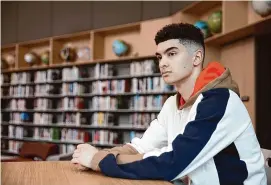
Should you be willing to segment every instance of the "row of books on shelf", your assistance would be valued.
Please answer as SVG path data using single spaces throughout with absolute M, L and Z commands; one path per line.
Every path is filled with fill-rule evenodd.
M 8 137 L 11 138 L 22 139 L 26 138 L 30 139 L 39 140 L 62 142 L 70 142 L 75 144 L 79 143 L 90 142 L 96 144 L 121 144 L 124 142 L 128 142 L 135 137 L 140 137 L 144 134 L 140 132 L 131 131 L 126 133 L 122 132 L 103 130 L 97 130 L 87 131 L 75 129 L 59 128 L 30 128 L 24 129 L 23 127 L 10 125 L 8 127 Z
M 97 81 L 85 84 L 81 84 L 77 82 L 69 83 L 63 83 L 62 86 L 62 90 L 61 88 L 62 95 L 75 95 L 94 94 L 105 94 L 109 93 L 114 94 L 120 93 L 131 92 L 131 85 L 130 80 L 113 80 L 111 81 L 108 80 L 104 81 Z
M 1 94 L 2 96 L 6 96 L 23 97 L 27 97 L 35 95 L 35 87 L 31 86 L 11 86 L 8 88 L 1 88 Z
M 62 154 L 70 154 L 76 149 L 76 145 L 70 144 L 60 144 L 59 147 L 59 153 Z
M 147 128 L 151 122 L 152 120 L 156 119 L 158 114 L 156 113 L 143 113 L 137 114 L 139 113 L 135 113 L 130 115 L 129 114 L 128 124 L 126 124 L 126 127 L 137 128 Z M 106 127 L 107 126 L 118 126 L 118 122 L 117 120 L 118 118 L 119 117 L 114 114 L 108 113 L 94 113 L 91 117 L 91 125 L 96 126 Z M 83 122 L 84 124 L 84 121 Z
M 121 80 L 114 80 L 96 81 L 82 84 L 77 82 L 58 84 L 41 84 L 34 86 L 30 85 L 20 86 L 22 85 L 17 86 L 13 86 L 2 88 L 1 93 L 2 91 L 2 96 L 25 97 L 36 96 L 63 95 L 63 96 L 68 95 L 101 94 L 109 94 L 130 93 L 128 92 L 135 93 L 139 93 L 166 92 L 170 92 L 174 91 L 174 87 L 170 85 L 167 85 L 161 77 L 150 77 L 146 78 L 138 79 L 137 78 Z
M 94 65 L 92 64 L 88 66 L 81 66 L 65 67 L 61 69 L 50 69 L 38 71 L 21 72 L 11 73 L 11 75 L 7 74 L 2 74 L 2 83 L 23 84 L 33 82 L 50 82 L 56 80 L 76 80 L 84 78 L 101 78 L 115 76 L 119 76 L 119 69 L 118 64 L 106 64 L 108 63 L 102 64 L 99 63 Z M 146 60 L 130 62 L 127 72 L 128 75 L 150 75 L 158 72 L 158 67 L 156 62 L 152 59 L 148 59 Z
M 24 84 L 29 82 L 33 82 L 33 77 L 32 72 L 20 72 L 16 73 L 11 73 L 9 77 L 9 74 L 4 74 L 0 75 L 2 76 L 2 83 L 19 84 Z
M 169 92 L 174 90 L 175 88 L 174 86 L 166 84 L 162 77 L 146 77 L 148 78 L 143 78 L 139 79 L 135 78 L 132 79 L 132 85 L 131 92 L 135 93 L 138 92 Z
M 130 105 L 130 109 L 139 110 L 160 110 L 162 107 L 164 103 L 168 97 L 167 95 L 160 95 L 156 96 L 136 96 L 132 97 L 131 103 Z
M 1 149 L 3 150 L 7 150 L 11 152 L 18 153 L 19 153 L 19 150 L 22 146 L 23 142 L 17 141 L 10 141 L 12 140 L 6 142 L 2 141 L 1 145 Z
M 8 136 L 10 137 L 23 138 L 26 133 L 23 127 L 9 125 L 8 128 Z
M 131 80 L 127 80 L 128 79 L 124 80 L 114 80 L 108 81 L 110 80 L 100 81 L 92 82 L 91 87 L 91 92 L 96 94 L 113 93 L 111 94 L 121 93 L 130 92 L 131 86 Z
M 33 110 L 44 110 L 61 108 L 63 107 L 62 105 L 65 99 L 64 100 L 60 99 L 61 100 L 55 100 L 44 98 L 38 98 L 31 101 L 24 99 L 12 99 L 9 101 L 5 100 L 5 105 L 2 105 L 2 108 L 12 110 L 19 110 L 23 111 L 28 109 Z M 78 100 L 78 98 L 77 98 L 73 101 L 77 102 Z
M 64 129 L 54 128 L 44 128 L 24 129 L 18 126 L 12 126 L 10 125 L 8 129 L 8 137 L 15 139 L 21 139 L 27 141 L 50 141 L 61 144 L 65 144 L 66 141 L 68 145 L 69 144 L 76 144 L 89 142 L 94 144 L 105 145 L 121 144 L 129 142 L 135 137 L 141 137 L 143 133 L 140 133 L 133 131 L 125 133 L 110 131 L 101 130 L 97 131 L 82 131 L 75 129 L 70 129 L 62 128 Z M 9 146 L 9 150 L 16 151 L 18 146 Z
M 19 100 L 12 99 L 5 107 L 5 108 L 14 110 L 19 109 L 24 109 L 29 106 L 25 105 L 27 104 L 27 101 L 23 99 L 19 99 Z
M 116 110 L 120 109 L 139 110 L 160 110 L 166 100 L 170 96 L 166 95 L 153 95 L 141 96 L 137 95 L 132 97 L 108 96 L 102 96 L 100 97 L 96 96 L 86 99 L 77 97 L 75 98 L 71 97 L 67 97 L 60 99 L 56 99 L 38 98 L 31 101 L 23 99 L 11 99 L 10 101 L 6 101 L 2 108 L 10 110 L 18 110 L 22 111 L 27 110 L 46 110 L 50 109 L 67 110 L 74 110 L 74 111 L 83 109 L 84 110 Z
M 63 125 L 78 126 L 82 125 L 107 127 L 110 126 L 116 126 L 116 127 L 120 126 L 118 120 L 120 116 L 116 116 L 115 114 L 98 112 L 98 113 L 89 114 L 73 113 L 56 114 L 40 113 L 35 113 L 32 115 L 28 113 L 10 113 L 10 118 L 8 122 L 12 123 L 21 124 L 28 123 L 26 124 L 43 125 Z M 158 113 L 134 113 L 130 115 L 129 114 L 127 122 L 126 127 L 137 128 L 147 128 L 151 121 L 157 118 Z
M 138 62 L 134 61 L 130 63 L 130 74 L 133 75 L 145 75 L 152 74 L 160 72 L 159 71 L 158 63 L 154 60 L 153 59 L 149 59 L 147 60 L 146 60 L 142 62 Z
M 3 96 L 22 97 L 22 98 L 25 97 L 37 96 L 35 97 L 41 96 L 45 96 L 58 94 L 61 95 L 62 93 L 62 88 L 58 85 L 47 84 L 43 85 L 38 85 L 34 86 L 30 85 L 21 86 L 21 85 L 16 86 L 4 87 L 1 88 L 1 95 Z M 63 90 L 65 87 L 66 86 L 63 86 Z
M 50 94 L 54 94 L 52 93 L 56 91 L 53 89 L 60 89 L 58 88 L 57 88 L 53 85 L 45 84 L 47 85 L 40 85 L 32 86 L 28 85 L 24 86 L 11 86 L 7 88 L 2 88 L 1 91 L 1 95 L 4 96 L 22 97 L 39 96 L 45 96 Z

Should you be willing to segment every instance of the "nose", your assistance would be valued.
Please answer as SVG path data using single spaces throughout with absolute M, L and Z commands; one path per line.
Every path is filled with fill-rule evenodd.
M 168 63 L 165 57 L 164 57 L 160 59 L 159 64 L 159 68 L 162 69 L 168 67 Z

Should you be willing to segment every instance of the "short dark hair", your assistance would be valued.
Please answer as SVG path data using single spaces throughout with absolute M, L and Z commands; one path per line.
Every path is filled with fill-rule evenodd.
M 191 24 L 185 23 L 173 23 L 175 24 L 170 24 L 165 26 L 160 30 L 157 33 L 154 40 L 155 40 L 156 45 L 157 45 L 162 42 L 172 39 L 179 39 L 181 43 L 189 41 L 190 42 L 200 45 L 203 49 L 204 56 L 205 55 L 205 49 L 204 38 L 203 34 L 200 29 L 195 26 Z M 203 55 L 203 60 L 204 62 L 204 57 Z

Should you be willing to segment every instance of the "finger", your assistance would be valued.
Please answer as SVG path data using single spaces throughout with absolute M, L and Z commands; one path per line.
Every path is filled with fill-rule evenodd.
M 78 158 L 80 155 L 80 153 L 76 152 L 78 153 L 75 153 L 71 156 L 74 158 Z
M 79 162 L 78 158 L 73 158 L 71 161 L 71 163 L 76 164 L 80 163 Z
M 77 144 L 77 149 L 83 148 L 89 144 L 79 144 L 78 146 Z
M 82 151 L 79 149 L 77 149 L 73 152 L 76 153 L 80 153 Z

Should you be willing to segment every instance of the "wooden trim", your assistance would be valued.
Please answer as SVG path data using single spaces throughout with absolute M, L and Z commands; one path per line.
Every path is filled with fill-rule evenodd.
M 118 31 L 123 30 L 128 30 L 136 28 L 140 28 L 140 26 L 141 22 L 134 22 L 136 23 L 131 23 L 120 25 L 108 27 L 104 28 L 96 29 L 93 30 L 94 33 L 105 33 Z
M 112 63 L 116 62 L 117 63 L 132 60 L 138 60 L 151 58 L 155 58 L 155 56 L 153 55 L 149 55 L 149 56 L 131 57 L 123 57 L 115 59 L 99 59 L 91 61 L 78 61 L 75 63 L 67 63 L 53 64 L 46 66 L 41 66 L 25 67 L 14 69 L 2 70 L 2 74 L 3 73 L 20 72 L 25 71 L 39 70 L 46 69 L 58 68 L 75 66 L 88 65 L 100 63 Z
M 16 47 L 17 43 L 13 43 L 15 44 L 10 44 L 1 46 L 1 50 L 11 49 L 15 47 Z
M 51 38 L 54 40 L 60 40 L 64 39 L 62 40 L 70 39 L 75 37 L 88 36 L 86 35 L 90 34 L 91 31 L 89 30 L 90 31 L 86 31 L 78 32 L 70 34 L 66 34 L 58 36 L 55 36 Z
M 210 9 L 211 9 L 219 5 L 222 5 L 222 1 L 199 1 L 195 2 L 189 5 L 185 8 L 180 11 L 180 12 L 189 14 L 193 14 L 198 16 L 201 15 L 206 12 Z

